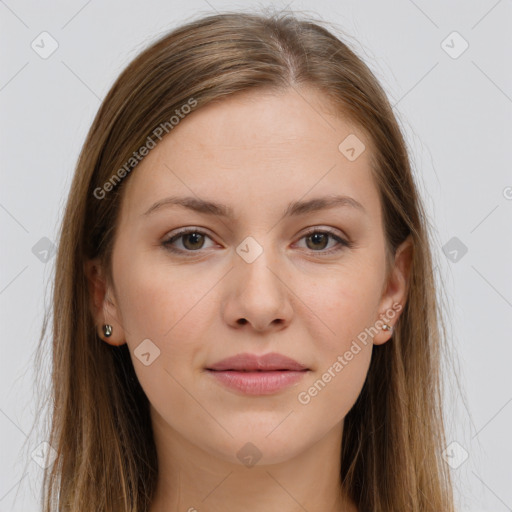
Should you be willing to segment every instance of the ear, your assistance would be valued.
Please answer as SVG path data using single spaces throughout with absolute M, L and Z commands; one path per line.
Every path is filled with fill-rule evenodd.
M 98 258 L 85 262 L 85 272 L 88 282 L 91 312 L 95 323 L 98 336 L 107 343 L 111 345 L 118 346 L 125 343 L 125 333 L 121 323 L 118 308 L 114 299 L 114 295 L 112 287 L 108 284 L 103 267 Z M 112 326 L 112 333 L 109 337 L 105 336 L 103 329 L 104 324 Z
M 389 340 L 392 335 L 392 331 L 382 329 L 383 324 L 395 326 L 401 313 L 404 309 L 409 287 L 410 273 L 414 248 L 412 242 L 412 238 L 410 234 L 396 250 L 392 269 L 386 283 L 379 307 L 379 320 L 374 324 L 379 331 L 373 338 L 373 344 L 378 345 L 382 344 Z

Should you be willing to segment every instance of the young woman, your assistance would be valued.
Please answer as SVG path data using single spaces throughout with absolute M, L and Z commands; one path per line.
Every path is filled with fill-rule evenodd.
M 427 219 L 412 175 L 404 139 L 385 94 L 367 66 L 346 44 L 319 23 L 285 14 L 226 13 L 200 18 L 173 31 L 145 50 L 125 69 L 107 95 L 93 123 L 79 159 L 62 224 L 54 284 L 51 444 L 58 456 L 45 475 L 44 510 L 93 512 L 233 511 L 453 512 L 450 478 L 441 454 L 445 446 L 441 395 L 440 362 L 442 316 L 436 299 Z

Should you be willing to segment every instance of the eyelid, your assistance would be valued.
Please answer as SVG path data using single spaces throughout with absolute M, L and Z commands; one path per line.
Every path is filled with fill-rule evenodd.
M 349 242 L 349 239 L 344 234 L 340 234 L 339 230 L 334 229 L 336 228 L 317 226 L 319 225 L 316 225 L 309 228 L 306 228 L 306 232 L 302 233 L 300 237 L 301 238 L 318 232 L 327 233 L 340 238 L 344 239 L 344 241 Z
M 337 241 L 337 246 L 334 247 L 327 250 L 318 250 L 320 251 L 309 250 L 308 252 L 320 255 L 318 256 L 334 254 L 345 248 L 351 248 L 354 244 L 349 238 L 344 235 L 340 235 L 334 228 L 317 226 L 312 226 L 300 235 L 297 241 L 316 233 L 327 234 Z M 212 237 L 205 228 L 190 226 L 179 230 L 170 236 L 166 235 L 161 244 L 169 251 L 179 254 L 188 254 L 191 256 L 195 253 L 200 254 L 204 252 L 204 249 L 199 249 L 195 251 L 179 249 L 172 247 L 171 243 L 190 233 L 196 233 L 204 235 L 214 242 Z
M 178 249 L 170 245 L 181 238 L 181 237 L 191 233 L 197 233 L 205 236 L 209 238 L 213 241 L 213 239 L 205 228 L 191 226 L 185 228 L 179 229 L 171 235 L 166 235 L 161 243 L 167 250 L 177 253 L 181 254 L 190 253 L 190 254 L 204 252 L 204 250 L 200 249 L 196 251 L 187 251 L 182 249 Z
M 334 253 L 336 253 L 346 248 L 352 248 L 354 244 L 349 238 L 344 235 L 340 235 L 336 229 L 328 227 L 315 226 L 310 228 L 299 237 L 298 241 L 313 234 L 318 233 L 327 234 L 337 241 L 337 246 L 330 248 L 332 249 L 317 251 L 309 250 L 310 253 L 315 254 L 328 256 Z

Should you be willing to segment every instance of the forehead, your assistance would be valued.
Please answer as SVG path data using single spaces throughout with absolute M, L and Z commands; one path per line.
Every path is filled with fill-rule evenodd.
M 353 196 L 378 216 L 378 196 L 370 169 L 371 142 L 361 129 L 334 111 L 334 107 L 325 96 L 312 89 L 292 89 L 285 92 L 275 93 L 252 91 L 236 95 L 197 109 L 187 116 L 149 152 L 134 170 L 125 186 L 123 205 L 126 214 L 142 211 L 152 203 L 168 195 L 185 194 L 216 200 L 242 210 L 254 203 L 265 204 L 268 212 L 275 206 L 280 212 L 284 205 L 296 199 L 335 193 Z M 354 146 L 359 155 L 356 159 L 349 159 L 344 152 L 348 146 Z

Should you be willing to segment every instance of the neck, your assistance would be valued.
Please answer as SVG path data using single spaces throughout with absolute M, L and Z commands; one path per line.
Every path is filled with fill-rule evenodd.
M 219 454 L 208 453 L 176 432 L 153 410 L 153 427 L 158 456 L 158 480 L 150 512 L 186 511 L 191 512 L 238 512 L 242 510 L 249 512 L 304 512 L 357 512 L 355 505 L 342 491 L 340 483 L 340 459 L 342 424 L 339 424 L 316 443 L 304 451 L 293 454 L 286 460 L 275 464 L 246 466 L 228 461 Z

